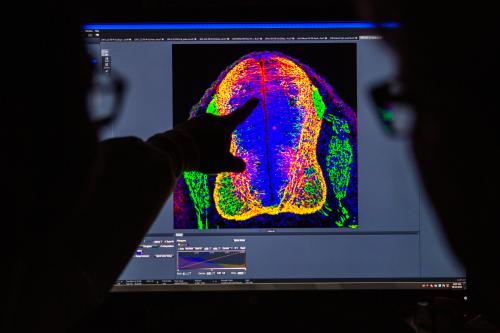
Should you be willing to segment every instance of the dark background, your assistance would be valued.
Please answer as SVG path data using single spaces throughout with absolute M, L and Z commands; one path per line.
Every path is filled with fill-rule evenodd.
M 205 92 L 225 69 L 244 55 L 256 51 L 278 51 L 287 55 L 310 67 L 330 84 L 339 97 L 356 111 L 356 83 L 356 44 L 352 43 L 322 44 L 309 43 L 297 44 L 277 44 L 269 43 L 267 44 L 203 45 L 173 45 L 173 89 L 174 125 L 187 119 L 192 106 L 199 102 Z
M 273 21 L 277 20 L 282 21 L 345 21 L 360 20 L 356 6 L 352 0 L 311 1 L 295 0 L 246 0 L 242 1 L 232 0 L 87 0 L 78 4 L 74 14 L 81 18 L 84 22 L 188 22 L 222 22 Z

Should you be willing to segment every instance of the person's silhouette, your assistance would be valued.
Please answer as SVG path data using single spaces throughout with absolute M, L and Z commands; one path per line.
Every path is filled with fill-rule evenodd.
M 3 189 L 8 194 L 7 215 L 13 217 L 3 225 L 2 240 L 4 246 L 15 250 L 4 263 L 6 294 L 1 300 L 7 311 L 3 313 L 2 324 L 6 331 L 60 331 L 70 326 L 105 296 L 151 225 L 173 189 L 177 177 L 184 171 L 193 170 L 207 173 L 240 172 L 245 169 L 244 161 L 230 154 L 229 150 L 232 130 L 248 116 L 259 101 L 254 97 L 229 115 L 220 117 L 210 115 L 185 121 L 169 131 L 155 135 L 146 141 L 132 137 L 112 139 L 98 143 L 96 128 L 89 118 L 86 107 L 86 97 L 92 83 L 92 68 L 81 38 L 78 20 L 68 19 L 66 13 L 51 20 L 42 15 L 25 26 L 34 30 L 39 27 L 60 33 L 59 38 L 32 37 L 28 43 L 15 36 L 6 42 L 16 51 L 18 66 L 6 66 L 2 78 L 10 85 L 8 91 L 2 91 L 2 106 L 12 118 L 2 122 L 2 134 L 9 139 Z M 60 13 L 58 6 L 44 3 L 40 13 Z M 7 54 L 1 53 L 3 63 L 7 63 Z M 58 61 L 59 70 L 49 65 Z
M 359 10 L 371 20 L 382 21 L 389 19 L 398 21 L 402 27 L 396 30 L 381 30 L 387 42 L 395 52 L 400 61 L 400 77 L 405 97 L 414 106 L 416 113 L 415 125 L 411 139 L 417 163 L 424 185 L 453 249 L 463 263 L 467 271 L 467 283 L 469 292 L 481 311 L 490 314 L 490 320 L 500 320 L 500 286 L 497 281 L 499 269 L 498 260 L 500 252 L 497 239 L 500 232 L 497 209 L 500 164 L 497 155 L 500 138 L 498 134 L 496 115 L 498 108 L 496 79 L 499 73 L 499 51 L 490 41 L 495 37 L 493 24 L 496 12 L 487 6 L 467 2 L 459 3 L 431 3 L 424 1 L 402 1 L 390 0 L 368 1 L 358 0 Z

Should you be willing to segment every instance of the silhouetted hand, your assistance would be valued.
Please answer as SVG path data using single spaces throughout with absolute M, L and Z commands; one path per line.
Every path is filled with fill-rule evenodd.
M 151 143 L 163 150 L 167 150 L 172 143 L 179 147 L 182 151 L 176 158 L 184 160 L 183 163 L 182 171 L 194 170 L 209 174 L 214 174 L 222 172 L 240 172 L 244 171 L 246 166 L 244 161 L 240 158 L 235 156 L 230 153 L 231 135 L 235 128 L 247 118 L 260 101 L 256 98 L 251 98 L 242 106 L 230 114 L 225 116 L 216 116 L 209 114 L 190 119 L 178 125 L 171 131 L 161 134 L 156 135 L 148 140 Z M 190 147 L 199 151 L 199 156 L 192 156 L 196 153 L 189 151 Z M 170 134 L 177 134 L 173 143 Z M 171 140 L 169 145 L 168 139 Z

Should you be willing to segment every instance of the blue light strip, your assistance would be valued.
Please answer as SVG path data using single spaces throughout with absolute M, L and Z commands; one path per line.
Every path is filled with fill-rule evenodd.
M 380 27 L 383 28 L 398 28 L 400 24 L 393 22 L 380 23 L 364 22 L 301 22 L 285 22 L 283 23 L 152 23 L 116 23 L 103 23 L 87 24 L 83 26 L 83 29 L 90 30 L 211 30 L 234 29 L 368 29 Z

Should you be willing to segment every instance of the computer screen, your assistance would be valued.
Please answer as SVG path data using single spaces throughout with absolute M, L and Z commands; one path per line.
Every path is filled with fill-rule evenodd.
M 113 137 L 134 136 L 144 139 L 164 131 L 189 118 L 207 114 L 222 116 L 230 114 L 252 96 L 261 101 L 248 118 L 236 128 L 231 139 L 231 152 L 246 161 L 245 172 L 209 175 L 194 171 L 184 172 L 178 180 L 174 191 L 116 283 L 113 290 L 194 290 L 263 289 L 465 289 L 465 272 L 449 247 L 439 223 L 421 185 L 408 137 L 390 137 L 382 125 L 371 95 L 372 87 L 396 79 L 398 71 L 397 59 L 383 42 L 379 29 L 399 29 L 396 23 L 375 24 L 367 22 L 222 23 L 86 24 L 82 31 L 90 55 L 100 75 L 125 78 L 127 89 L 120 116 L 101 135 L 102 140 Z

